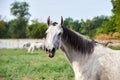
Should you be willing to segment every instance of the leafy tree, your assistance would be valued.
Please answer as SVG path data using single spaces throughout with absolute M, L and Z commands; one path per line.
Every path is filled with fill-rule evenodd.
M 11 4 L 12 7 L 11 8 L 11 14 L 17 17 L 18 18 L 23 18 L 28 21 L 28 20 L 30 16 L 29 10 L 29 6 L 27 2 L 17 2 L 17 1 Z
M 5 20 L 0 20 L 0 38 L 7 38 L 8 36 L 7 31 L 8 33 L 8 27 L 7 22 L 3 21 Z
M 80 23 L 81 27 L 81 29 L 80 27 L 79 32 L 83 34 L 84 35 L 85 35 L 87 31 L 86 30 L 86 24 L 84 20 L 82 18 Z
M 71 25 L 70 25 L 73 21 L 73 19 L 69 17 L 64 20 L 64 24 L 68 27 L 72 29 Z
M 27 33 L 27 34 L 29 37 L 30 38 L 41 38 L 45 37 L 45 32 L 47 29 L 47 25 L 44 23 L 40 23 L 37 21 L 33 21 L 33 23 L 32 24 L 28 26 Z
M 79 32 L 80 24 L 79 25 L 79 20 L 75 20 L 75 22 L 73 19 L 69 17 L 70 18 L 66 18 L 64 21 L 64 24 L 71 29 L 75 30 L 75 31 Z
M 116 37 L 113 35 L 117 33 L 119 39 L 120 35 L 120 0 L 111 0 L 113 6 L 112 13 L 113 11 L 113 15 L 109 18 L 109 20 L 103 22 L 100 28 L 97 29 L 97 34 L 101 33 L 106 34 L 110 35 L 108 36 Z
M 24 19 L 20 18 L 19 19 L 15 19 L 10 21 L 9 24 L 9 34 L 11 35 L 8 35 L 12 38 L 26 38 L 26 28 L 27 24 L 25 20 L 24 22 Z
M 15 16 L 17 18 L 15 19 L 10 21 L 9 24 L 10 28 L 9 29 L 9 33 L 10 33 L 12 38 L 26 38 L 26 28 L 28 21 L 30 17 L 30 13 L 28 12 L 29 8 L 29 5 L 25 2 L 13 2 L 15 3 L 11 4 L 12 8 L 11 6 L 11 14 Z
M 120 32 L 120 0 L 111 0 L 113 7 L 112 11 L 113 13 L 113 17 L 112 15 L 111 21 L 114 22 L 113 28 L 114 26 L 116 28 L 116 32 Z
M 96 35 L 96 34 L 100 33 L 102 29 L 101 25 L 105 22 L 103 21 L 109 21 L 109 17 L 105 16 L 101 15 L 103 16 L 98 16 L 93 18 L 92 20 L 88 19 L 87 19 L 85 22 L 82 18 L 80 24 L 79 32 L 90 37 L 95 37 Z M 99 28 L 101 27 L 101 29 Z M 100 29 L 100 32 L 99 30 Z
M 100 16 L 94 17 L 92 20 L 92 21 L 89 33 L 88 35 L 92 37 L 96 37 L 95 36 L 102 33 L 102 31 L 105 31 L 104 27 L 101 25 L 105 25 L 103 24 L 109 22 L 109 20 L 110 20 L 108 16 L 104 16 L 102 15 Z
M 101 15 L 103 16 L 98 16 L 93 18 L 92 20 L 88 19 L 85 21 L 82 19 L 80 20 L 82 21 L 76 20 L 75 21 L 71 18 L 70 17 L 65 19 L 64 24 L 68 26 L 70 28 L 84 35 L 86 35 L 90 37 L 95 37 L 97 32 L 98 35 L 99 33 L 103 31 L 100 30 L 104 30 L 102 28 L 104 27 L 101 27 L 104 22 L 107 21 L 105 22 L 109 21 L 109 17 L 105 16 Z M 102 29 L 99 28 L 100 26 L 101 28 Z

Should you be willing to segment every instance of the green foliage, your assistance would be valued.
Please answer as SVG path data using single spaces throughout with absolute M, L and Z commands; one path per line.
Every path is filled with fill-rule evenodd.
M 109 21 L 109 17 L 105 16 L 101 15 L 103 16 L 98 16 L 93 18 L 92 20 L 88 19 L 87 19 L 85 22 L 82 18 L 80 22 L 77 20 L 74 21 L 71 17 L 70 19 L 70 17 L 65 19 L 64 24 L 68 26 L 69 28 L 74 30 L 84 35 L 86 35 L 90 37 L 95 37 L 97 33 L 98 34 L 102 32 L 100 31 L 103 31 L 103 26 L 101 29 L 102 24 L 107 21 Z
M 111 19 L 112 23 L 114 20 L 114 26 L 112 27 L 115 27 L 117 32 L 120 32 L 120 0 L 112 0 L 111 3 L 112 1 L 113 9 L 112 8 L 113 15 Z
M 115 15 L 120 15 L 120 11 L 119 13 L 120 9 L 120 0 L 111 0 L 113 7 L 112 11 L 114 14 Z
M 22 18 L 18 18 L 20 19 L 15 19 L 10 21 L 9 24 L 9 34 L 11 35 L 8 35 L 12 38 L 26 38 L 26 30 L 27 22 Z
M 111 0 L 112 2 L 113 7 L 112 12 L 113 12 L 113 16 L 109 17 L 105 16 L 99 16 L 95 17 L 91 20 L 87 19 L 85 22 L 82 18 L 80 22 L 80 24 L 78 20 L 77 25 L 75 25 L 75 21 L 71 18 L 67 18 L 64 22 L 68 27 L 69 25 L 69 28 L 73 29 L 84 35 L 86 35 L 90 37 L 95 37 L 95 36 L 103 33 L 104 34 L 108 34 L 113 33 L 111 34 L 118 32 L 120 32 L 120 11 L 119 13 L 120 9 L 120 0 Z
M 97 30 L 99 30 L 104 22 L 109 21 L 109 17 L 105 16 L 101 15 L 103 16 L 99 16 L 95 17 L 90 21 L 89 21 L 87 30 L 88 29 L 89 30 L 87 34 L 87 35 L 91 37 L 95 37 L 97 35 L 95 34 L 100 34 L 95 32 L 97 32 Z
M 47 28 L 45 23 L 41 23 L 37 21 L 39 20 L 33 20 L 32 24 L 30 26 L 28 23 L 30 16 L 31 16 L 29 12 L 29 4 L 25 2 L 21 2 L 15 1 L 15 2 L 11 4 L 11 9 L 10 7 L 11 13 L 11 14 L 15 16 L 16 18 L 8 22 L 6 22 L 3 20 L 0 21 L 0 38 L 41 38 L 45 37 L 45 31 Z M 83 20 L 84 19 L 79 20 L 75 20 L 70 17 L 69 17 L 64 20 L 64 24 L 71 29 L 72 29 L 82 34 L 93 38 L 100 34 L 112 34 L 116 33 L 120 33 L 120 4 L 120 0 L 111 0 L 113 6 L 112 13 L 113 11 L 113 15 L 108 17 L 109 16 L 100 16 L 94 17 L 94 18 L 90 20 L 91 19 Z M 120 34 L 118 36 L 119 39 L 120 35 Z
M 30 38 L 41 38 L 45 37 L 45 32 L 47 29 L 47 25 L 44 23 L 43 23 L 36 22 L 28 26 L 27 33 L 27 34 L 29 37 Z
M 12 7 L 11 8 L 11 14 L 17 17 L 17 18 L 21 17 L 19 18 L 25 18 L 27 21 L 29 19 L 30 15 L 29 11 L 28 13 L 29 9 L 29 6 L 27 2 L 17 2 L 17 1 L 11 4 Z
M 9 24 L 9 29 L 10 37 L 13 38 L 26 38 L 26 28 L 30 15 L 28 11 L 29 9 L 29 5 L 25 2 L 13 2 L 15 3 L 11 4 L 12 8 L 11 6 L 11 14 L 17 17 L 16 18 L 16 19 L 10 21 Z
M 79 20 L 75 20 L 75 22 L 72 18 L 68 17 L 70 18 L 66 18 L 64 21 L 64 24 L 71 29 L 75 30 L 75 31 L 79 32 L 80 25 L 79 24 Z
M 70 65 L 63 54 L 60 50 L 56 52 L 56 53 L 55 57 L 51 59 L 52 58 L 49 58 L 45 52 L 45 51 L 40 50 L 33 54 L 29 54 L 23 49 L 0 49 L 0 78 L 5 78 L 5 80 L 73 80 L 74 78 L 74 73 L 71 67 L 70 66 Z
M 116 28 L 114 27 L 114 23 L 110 20 L 108 21 L 107 21 L 102 24 L 103 30 L 102 32 L 107 34 L 116 32 Z
M 120 50 L 120 46 L 107 46 L 110 48 L 116 50 Z
M 0 38 L 8 38 L 8 32 L 7 34 L 8 30 L 8 27 L 7 22 L 3 21 L 5 20 L 0 20 Z

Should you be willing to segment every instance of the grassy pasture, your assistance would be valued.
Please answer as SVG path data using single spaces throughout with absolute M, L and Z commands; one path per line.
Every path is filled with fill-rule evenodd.
M 52 59 L 48 57 L 48 55 L 43 51 L 36 51 L 36 52 L 32 54 L 28 54 L 24 49 L 0 49 L 0 80 L 74 80 L 74 73 L 71 67 L 62 51 L 58 50 L 56 53 L 56 55 Z
M 74 73 L 63 52 L 60 50 L 57 51 L 55 56 L 52 59 L 48 57 L 48 55 L 43 51 L 39 51 L 41 50 L 34 52 L 36 53 L 31 54 L 27 53 L 28 52 L 24 49 L 0 49 L 0 80 L 74 80 Z M 109 46 L 109 47 L 113 49 L 120 50 L 120 46 L 115 47 Z

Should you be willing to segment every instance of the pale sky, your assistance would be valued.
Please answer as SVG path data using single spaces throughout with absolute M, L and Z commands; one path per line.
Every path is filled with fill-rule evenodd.
M 31 18 L 29 19 L 33 20 L 31 19 L 36 19 L 36 17 L 39 21 L 46 22 L 47 17 L 50 16 L 53 21 L 58 21 L 60 18 L 60 16 L 63 16 L 63 18 L 67 18 L 70 17 L 74 19 L 74 20 L 78 20 L 82 19 L 86 20 L 87 19 L 91 19 L 96 16 L 104 15 L 107 16 L 111 16 L 112 14 L 111 10 L 112 8 L 111 0 L 0 0 L 0 15 L 2 15 L 2 17 L 6 16 L 5 20 L 10 20 L 14 18 L 10 13 L 10 8 L 11 6 L 9 5 L 15 1 L 25 1 L 30 5 L 29 9 L 30 15 L 31 13 Z

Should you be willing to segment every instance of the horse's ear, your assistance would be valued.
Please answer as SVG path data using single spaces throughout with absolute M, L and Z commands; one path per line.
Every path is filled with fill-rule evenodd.
M 61 15 L 61 25 L 63 25 L 63 17 Z
M 47 24 L 49 27 L 50 23 L 50 15 L 47 20 Z

